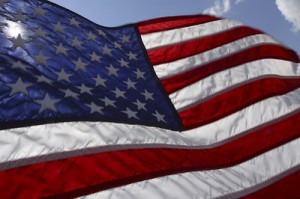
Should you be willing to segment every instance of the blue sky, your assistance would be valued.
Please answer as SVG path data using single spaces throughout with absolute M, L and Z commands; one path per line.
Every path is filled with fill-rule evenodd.
M 140 21 L 164 16 L 185 15 L 205 13 L 216 15 L 235 20 L 259 29 L 271 35 L 282 43 L 295 50 L 300 54 L 300 0 L 150 0 L 78 0 L 74 1 L 66 0 L 50 0 L 53 2 L 69 9 L 101 25 L 112 27 Z

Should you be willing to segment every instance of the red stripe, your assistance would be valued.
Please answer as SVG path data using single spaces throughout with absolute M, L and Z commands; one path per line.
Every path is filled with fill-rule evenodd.
M 204 125 L 222 118 L 256 102 L 277 95 L 281 95 L 288 92 L 300 87 L 300 79 L 286 79 L 276 78 L 268 78 L 256 80 L 228 91 L 224 93 L 214 97 L 195 106 L 179 113 L 181 119 L 183 124 L 186 129 L 190 129 Z
M 195 55 L 206 51 L 220 46 L 234 41 L 251 35 L 257 34 L 261 34 L 263 32 L 247 27 L 238 27 L 221 33 L 198 39 L 196 37 L 194 40 L 169 46 L 163 47 L 153 50 L 148 51 L 148 53 L 150 60 L 153 65 L 156 65 L 171 62 L 180 59 Z
M 244 197 L 241 198 L 246 199 L 257 199 L 259 198 L 264 199 L 262 198 L 268 199 L 266 198 L 279 199 L 287 198 L 290 199 L 299 199 L 300 197 L 300 181 L 299 183 L 300 175 L 300 170 L 297 171 L 264 188 L 258 191 L 248 195 Z
M 228 167 L 240 163 L 258 155 L 274 147 L 276 147 L 295 138 L 300 136 L 300 113 L 296 114 L 276 123 L 257 130 L 231 142 L 211 149 L 199 150 L 177 149 L 165 149 L 161 148 L 151 149 L 135 149 L 119 151 L 114 151 L 76 157 L 20 167 L 0 172 L 0 189 L 2 198 L 37 198 L 56 195 L 57 194 L 63 198 L 69 196 L 73 197 L 78 194 L 87 194 L 93 191 L 98 191 L 112 187 L 174 173 L 208 169 L 214 169 Z
M 138 28 L 140 33 L 143 34 L 151 33 L 161 31 L 169 30 L 184 27 L 200 24 L 218 20 L 221 19 L 216 17 L 203 15 L 199 16 L 200 15 L 196 15 L 194 16 L 184 16 L 166 17 L 145 21 L 138 23 Z
M 299 63 L 298 55 L 293 51 L 280 46 L 269 44 L 271 45 L 265 45 L 253 47 L 237 53 L 231 55 L 223 58 L 201 66 L 189 71 L 180 74 L 166 79 L 161 80 L 162 83 L 167 93 L 172 93 L 204 78 L 217 72 L 234 67 L 238 65 L 257 60 L 267 58 L 271 58 L 291 61 Z

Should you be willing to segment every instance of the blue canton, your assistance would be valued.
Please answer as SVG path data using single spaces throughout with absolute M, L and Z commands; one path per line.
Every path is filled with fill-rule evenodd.
M 178 116 L 166 94 L 164 93 L 148 59 L 134 25 L 130 25 L 114 28 L 101 27 L 74 13 L 52 4 L 36 0 L 0 0 L 0 39 L 1 43 L 0 50 L 0 128 L 5 128 L 24 125 L 68 121 L 104 121 L 146 125 L 177 130 L 181 128 Z

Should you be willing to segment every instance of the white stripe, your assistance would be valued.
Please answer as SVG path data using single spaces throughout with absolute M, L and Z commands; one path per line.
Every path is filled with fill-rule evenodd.
M 157 75 L 160 79 L 163 79 L 174 76 L 201 66 L 203 65 L 217 60 L 241 51 L 258 45 L 269 44 L 280 44 L 270 36 L 263 34 L 254 35 L 243 38 L 227 44 L 199 54 L 185 58 L 181 59 L 175 61 L 154 66 L 154 69 Z
M 141 36 L 144 44 L 147 50 L 150 50 L 159 47 L 178 43 L 202 37 L 221 32 L 228 30 L 232 28 L 241 26 L 243 24 L 225 19 L 221 20 L 206 23 L 197 25 L 190 26 L 176 29 L 163 31 L 152 33 L 144 34 Z
M 100 122 L 75 122 L 51 124 L 5 130 L 0 130 L 0 162 L 4 163 L 10 161 L 54 153 L 78 150 L 83 149 L 87 150 L 96 147 L 105 147 L 100 150 L 116 150 L 124 148 L 145 148 L 158 147 L 154 145 L 160 145 L 164 147 L 189 148 L 209 148 L 226 142 L 233 137 L 238 136 L 256 127 L 296 111 L 300 110 L 300 88 L 285 95 L 280 96 L 267 99 L 252 105 L 238 112 L 207 125 L 188 131 L 182 132 L 178 132 L 152 127 L 145 127 L 141 126 Z
M 299 77 L 300 73 L 300 64 L 288 61 L 273 59 L 263 59 L 261 60 L 255 61 L 240 65 L 236 67 L 216 73 L 201 80 L 183 88 L 169 95 L 169 96 L 177 111 L 179 112 L 195 105 L 206 99 L 211 97 L 217 93 L 218 93 L 252 79 L 256 79 L 265 76 L 273 76 L 275 75 L 285 77 Z
M 279 147 L 275 149 L 236 166 L 223 169 L 212 170 L 199 172 L 190 172 L 162 177 L 143 181 L 107 190 L 84 197 L 85 198 L 111 198 L 109 199 L 126 198 L 130 199 L 137 198 L 137 199 L 144 198 L 154 199 L 177 198 L 212 198 L 224 196 L 243 190 L 248 189 L 266 181 L 294 167 L 300 166 L 300 138 L 294 141 Z

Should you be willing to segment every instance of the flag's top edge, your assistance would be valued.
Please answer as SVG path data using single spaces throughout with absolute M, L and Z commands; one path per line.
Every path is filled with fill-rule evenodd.
M 164 16 L 158 17 L 151 19 L 147 19 L 139 21 L 129 23 L 122 25 L 116 26 L 112 26 L 110 27 L 101 25 L 75 12 L 57 4 L 47 0 L 39 0 L 39 1 L 50 4 L 50 5 L 55 6 L 61 9 L 65 10 L 85 19 L 86 20 L 93 24 L 102 28 L 111 29 L 111 30 L 120 28 L 124 27 L 133 26 L 139 25 L 139 30 L 142 34 L 143 33 L 140 27 L 143 26 L 147 25 L 151 23 L 162 23 L 166 21 L 182 19 L 187 18 L 192 18 L 199 17 L 208 18 L 210 22 L 211 21 L 220 20 L 225 19 L 225 18 L 217 16 L 215 16 L 207 14 L 200 13 L 196 14 L 189 14 L 191 15 L 185 14 L 181 15 L 169 16 Z M 294 51 L 296 51 L 294 49 L 284 44 L 285 43 L 276 39 L 281 45 Z M 272 35 L 263 31 L 258 28 L 252 28 L 258 30 L 265 34 L 267 34 L 271 36 Z M 228 18 L 226 18 L 226 19 L 230 20 L 235 21 L 235 20 Z M 247 27 L 249 25 L 243 24 Z M 298 56 L 300 60 L 300 56 L 298 54 Z M 154 31 L 155 32 L 158 30 Z
M 208 17 L 212 19 L 218 20 L 223 18 L 205 14 L 200 14 L 202 13 L 196 14 L 187 14 L 171 16 L 164 16 L 148 19 L 143 20 L 134 22 L 127 23 L 123 25 L 115 26 L 105 26 L 97 23 L 75 12 L 67 8 L 57 4 L 48 0 L 38 0 L 41 2 L 46 3 L 64 10 L 85 19 L 86 20 L 93 24 L 102 28 L 112 29 L 116 29 L 120 28 L 134 25 L 139 24 L 145 24 L 151 22 L 156 22 L 154 21 L 161 22 L 168 21 L 174 19 L 174 20 L 179 19 L 187 18 L 202 17 Z

